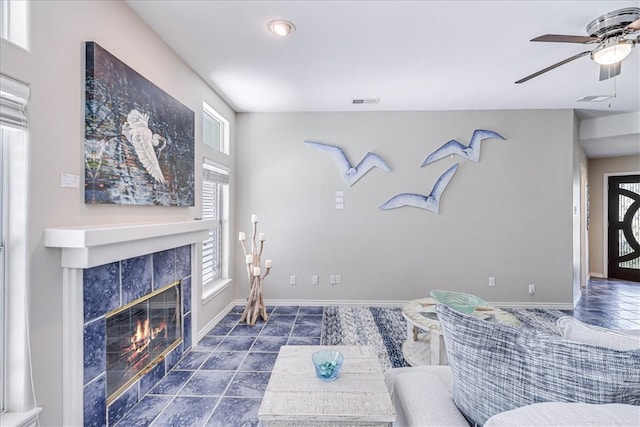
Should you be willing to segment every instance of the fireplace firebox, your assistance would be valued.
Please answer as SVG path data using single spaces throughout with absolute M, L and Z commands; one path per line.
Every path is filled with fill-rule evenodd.
M 180 290 L 180 281 L 176 281 L 126 305 L 106 314 L 107 392 L 107 403 L 109 404 L 139 378 L 163 360 L 166 355 L 182 342 L 182 328 Z

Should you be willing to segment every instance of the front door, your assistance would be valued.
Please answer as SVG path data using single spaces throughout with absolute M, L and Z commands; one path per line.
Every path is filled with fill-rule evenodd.
M 640 280 L 640 175 L 627 175 L 623 176 L 609 176 L 608 205 L 608 277 L 639 282 Z

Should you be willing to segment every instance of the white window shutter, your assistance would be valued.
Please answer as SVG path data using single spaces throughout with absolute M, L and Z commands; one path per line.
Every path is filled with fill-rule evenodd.
M 29 87 L 22 83 L 0 74 L 0 125 L 17 129 L 26 129 L 27 123 L 26 105 L 29 98 Z

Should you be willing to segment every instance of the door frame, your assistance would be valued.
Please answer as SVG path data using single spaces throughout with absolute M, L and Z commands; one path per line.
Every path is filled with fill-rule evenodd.
M 608 214 L 609 177 L 631 175 L 640 175 L 640 171 L 630 171 L 626 172 L 604 173 L 603 192 L 603 241 L 603 272 L 604 278 L 609 278 L 608 269 L 608 225 L 609 221 Z

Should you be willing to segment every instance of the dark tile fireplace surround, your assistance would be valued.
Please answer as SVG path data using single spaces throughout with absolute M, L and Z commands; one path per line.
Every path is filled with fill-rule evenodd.
M 184 352 L 191 347 L 192 330 L 191 325 L 191 245 L 186 245 L 175 248 L 101 265 L 83 270 L 84 338 L 84 378 L 83 382 L 84 416 L 84 425 L 101 427 L 114 424 L 150 390 L 178 361 Z M 181 281 L 183 341 L 162 360 L 107 406 L 107 392 L 106 369 L 107 364 L 106 335 L 107 324 L 105 314 L 140 298 L 176 281 Z

